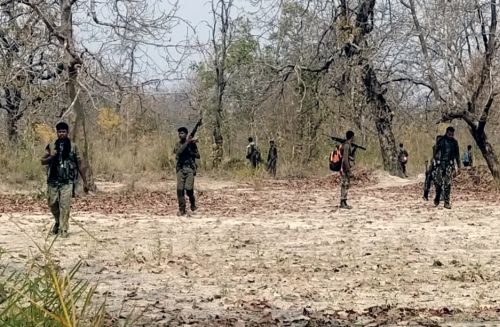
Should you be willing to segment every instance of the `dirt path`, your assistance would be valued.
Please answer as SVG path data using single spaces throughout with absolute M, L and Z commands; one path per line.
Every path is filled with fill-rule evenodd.
M 70 238 L 56 241 L 54 252 L 62 267 L 71 267 L 81 259 L 84 264 L 80 275 L 99 283 L 99 294 L 107 294 L 110 312 L 115 313 L 123 306 L 127 310 L 134 308 L 144 310 L 144 319 L 153 319 L 147 326 L 167 326 L 184 324 L 246 326 L 292 325 L 303 326 L 313 321 L 318 325 L 382 325 L 414 323 L 427 326 L 460 323 L 471 326 L 473 321 L 499 319 L 500 305 L 500 202 L 457 199 L 451 212 L 422 202 L 419 194 L 405 194 L 405 187 L 418 181 L 381 177 L 376 186 L 351 191 L 353 211 L 338 211 L 338 188 L 292 188 L 280 182 L 263 185 L 240 184 L 202 179 L 199 184 L 201 210 L 188 219 L 174 216 L 175 203 L 168 204 L 165 215 L 154 215 L 137 212 L 126 214 L 106 214 L 84 210 L 73 215 L 74 220 L 84 226 L 93 237 L 73 223 Z M 0 247 L 8 251 L 10 264 L 21 269 L 25 256 L 34 257 L 35 247 L 30 238 L 42 244 L 51 223 L 47 213 L 18 213 L 1 214 Z

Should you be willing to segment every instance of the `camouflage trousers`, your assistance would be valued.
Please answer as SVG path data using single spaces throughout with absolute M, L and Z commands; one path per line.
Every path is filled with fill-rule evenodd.
M 73 185 L 71 183 L 63 185 L 56 186 L 48 185 L 48 204 L 53 216 L 55 220 L 55 230 L 59 230 L 64 233 L 67 233 L 69 226 L 70 208 L 71 206 Z
M 195 207 L 194 184 L 194 177 L 195 173 L 193 168 L 189 167 L 183 167 L 177 171 L 177 194 L 179 209 L 181 211 L 186 211 L 186 204 L 185 195 L 187 194 L 192 208 Z
M 347 200 L 348 192 L 348 191 L 350 187 L 350 172 L 342 172 L 341 175 L 341 200 L 343 201 Z
M 454 165 L 446 165 L 444 166 L 440 166 L 435 169 L 433 173 L 433 178 L 436 188 L 436 193 L 435 202 L 438 204 L 442 193 L 445 204 L 450 204 L 451 186 L 452 179 L 454 170 Z

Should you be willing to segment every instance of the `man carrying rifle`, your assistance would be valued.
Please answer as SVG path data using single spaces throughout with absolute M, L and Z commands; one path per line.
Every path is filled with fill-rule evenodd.
M 68 234 L 71 200 L 72 198 L 73 184 L 76 178 L 75 174 L 81 174 L 84 185 L 84 192 L 88 192 L 85 170 L 82 164 L 82 160 L 75 144 L 68 138 L 69 126 L 64 122 L 59 122 L 56 126 L 57 137 L 56 141 L 47 145 L 45 149 L 45 154 L 40 161 L 42 165 L 48 166 L 47 174 L 48 196 L 48 204 L 56 222 L 51 230 L 52 234 L 66 238 Z
M 351 168 L 354 161 L 355 146 L 353 146 L 354 138 L 354 132 L 348 131 L 346 134 L 346 139 L 342 146 L 342 161 L 340 175 L 341 173 L 341 196 L 340 209 L 352 209 L 352 207 L 347 204 L 347 200 L 348 192 L 350 185 Z
M 183 216 L 187 214 L 186 209 L 186 204 L 185 195 L 187 194 L 190 204 L 191 211 L 195 211 L 197 209 L 195 200 L 194 189 L 194 179 L 196 168 L 196 159 L 200 159 L 200 155 L 194 138 L 194 134 L 200 123 L 198 123 L 192 133 L 188 135 L 188 130 L 185 126 L 178 129 L 179 142 L 175 146 L 174 151 L 176 158 L 177 190 L 177 194 L 179 210 L 178 216 Z

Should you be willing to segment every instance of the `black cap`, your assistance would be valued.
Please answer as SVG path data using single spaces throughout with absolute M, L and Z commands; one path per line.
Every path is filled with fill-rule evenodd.
M 178 129 L 178 133 L 179 133 L 183 132 L 187 134 L 188 133 L 188 129 L 185 127 L 181 127 Z

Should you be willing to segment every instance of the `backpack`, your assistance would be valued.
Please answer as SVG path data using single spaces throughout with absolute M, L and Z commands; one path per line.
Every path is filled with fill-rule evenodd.
M 252 151 L 250 156 L 251 161 L 255 163 L 260 163 L 262 161 L 261 154 L 259 148 L 255 145 L 253 146 L 252 147 Z
M 342 167 L 342 163 L 343 153 L 342 155 L 343 149 L 343 145 L 340 145 L 335 147 L 332 151 L 330 156 L 329 163 L 330 170 L 336 172 L 340 172 Z

